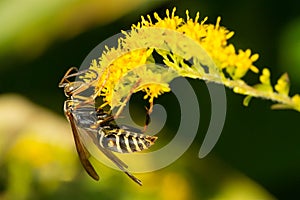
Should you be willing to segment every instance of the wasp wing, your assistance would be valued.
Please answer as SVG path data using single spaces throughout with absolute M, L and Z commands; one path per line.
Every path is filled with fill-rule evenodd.
M 141 180 L 140 180 L 134 176 L 125 168 L 129 167 L 115 155 L 110 151 L 101 147 L 102 146 L 98 145 L 97 146 L 102 153 L 106 156 L 116 165 L 117 165 L 120 170 L 121 170 L 129 177 L 134 181 L 140 185 L 142 185 L 142 184 Z M 120 163 L 121 161 L 122 165 Z
M 91 156 L 87 149 L 85 147 L 80 138 L 79 134 L 74 117 L 72 113 L 71 112 L 67 112 L 69 113 L 66 113 L 68 119 L 71 125 L 73 135 L 76 148 L 78 154 L 80 159 L 81 163 L 86 171 L 93 179 L 98 181 L 99 179 L 99 177 L 93 166 L 91 164 L 89 160 L 87 159 Z

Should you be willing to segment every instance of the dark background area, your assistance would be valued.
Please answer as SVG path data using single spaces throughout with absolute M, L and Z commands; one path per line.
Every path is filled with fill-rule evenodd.
M 141 10 L 136 10 L 108 24 L 90 27 L 79 34 L 68 39 L 64 38 L 56 38 L 45 50 L 35 57 L 28 58 L 16 53 L 9 53 L 1 55 L 0 80 L 0 94 L 17 93 L 26 97 L 35 103 L 63 115 L 62 106 L 65 98 L 62 90 L 57 87 L 60 80 L 67 69 L 72 66 L 80 66 L 85 57 L 98 43 L 122 30 L 130 29 L 131 24 L 136 23 L 140 20 L 140 15 L 156 12 L 163 17 L 166 9 L 171 9 L 176 5 L 178 15 L 184 18 L 186 9 L 190 10 L 190 16 L 194 18 L 196 11 L 200 12 L 201 19 L 208 15 L 208 22 L 215 23 L 218 15 L 222 17 L 221 24 L 229 29 L 235 31 L 235 35 L 230 41 L 238 49 L 251 49 L 253 53 L 259 53 L 260 57 L 256 64 L 257 68 L 269 67 L 272 74 L 273 85 L 281 73 L 288 72 L 291 80 L 291 93 L 300 93 L 300 76 L 299 72 L 300 63 L 295 67 L 287 65 L 284 61 L 289 59 L 284 57 L 284 53 L 290 49 L 283 49 L 284 34 L 289 24 L 296 20 L 300 20 L 300 3 L 294 0 L 280 1 L 272 1 L 268 0 L 262 1 L 255 0 L 239 1 L 234 0 L 224 1 L 217 0 L 211 1 L 169 1 Z M 227 116 L 222 134 L 212 153 L 213 156 L 217 157 L 233 168 L 241 172 L 255 181 L 279 199 L 296 199 L 300 197 L 299 187 L 300 183 L 300 138 L 299 129 L 300 113 L 288 110 L 270 110 L 271 102 L 259 99 L 253 99 L 248 107 L 242 106 L 243 96 L 237 95 L 227 88 Z M 209 96 L 202 81 L 190 80 L 198 95 L 201 111 L 201 119 L 199 133 L 189 150 L 182 158 L 197 165 L 198 161 L 196 156 L 198 152 L 209 122 Z M 254 83 L 258 81 L 257 76 L 250 74 L 246 77 L 249 83 Z M 300 50 L 295 54 L 300 56 Z M 172 119 L 168 126 L 172 126 Z M 158 101 L 164 103 L 163 99 Z M 295 43 L 300 42 L 299 38 Z

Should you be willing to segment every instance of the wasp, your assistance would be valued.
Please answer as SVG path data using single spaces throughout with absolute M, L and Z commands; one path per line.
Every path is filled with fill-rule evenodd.
M 131 127 L 127 126 L 123 126 L 121 127 L 114 123 L 115 117 L 102 109 L 95 108 L 94 104 L 96 95 L 87 96 L 85 93 L 90 93 L 95 94 L 93 83 L 94 84 L 98 77 L 97 72 L 88 69 L 80 71 L 76 68 L 72 66 L 65 74 L 59 84 L 59 88 L 64 88 L 64 93 L 67 99 L 64 103 L 64 112 L 66 117 L 70 123 L 72 131 L 77 152 L 82 165 L 88 174 L 95 180 L 99 181 L 99 176 L 90 162 L 89 159 L 91 155 L 83 142 L 83 137 L 87 135 L 91 138 L 93 142 L 102 153 L 107 157 L 122 171 L 137 184 L 142 185 L 142 182 L 127 170 L 128 166 L 116 156 L 113 152 L 124 153 L 129 153 L 141 151 L 148 148 L 153 145 L 157 138 L 156 136 L 152 136 L 144 135 L 142 131 L 138 131 Z M 88 83 L 81 80 L 71 82 L 69 79 L 88 72 L 96 74 L 94 78 Z M 117 113 L 121 113 L 121 107 Z

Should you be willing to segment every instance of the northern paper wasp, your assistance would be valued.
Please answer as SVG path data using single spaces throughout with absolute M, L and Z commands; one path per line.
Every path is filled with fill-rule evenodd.
M 89 136 L 101 152 L 106 156 L 121 170 L 134 181 L 142 186 L 142 182 L 134 176 L 127 170 L 128 166 L 115 155 L 112 151 L 120 153 L 128 153 L 141 151 L 150 147 L 156 141 L 157 137 L 145 135 L 136 131 L 131 127 L 123 125 L 121 129 L 114 121 L 115 117 L 102 109 L 95 108 L 95 89 L 93 85 L 97 80 L 98 76 L 96 71 L 90 70 L 86 70 L 80 71 L 76 68 L 72 66 L 66 73 L 59 84 L 59 87 L 64 88 L 64 92 L 67 98 L 64 104 L 64 112 L 71 125 L 75 144 L 81 163 L 89 175 L 95 180 L 99 180 L 99 176 L 90 162 L 89 159 L 91 155 L 83 142 L 84 137 Z M 92 78 L 88 83 L 81 80 L 72 82 L 68 80 L 88 72 L 95 74 L 95 78 Z M 120 114 L 123 108 L 120 108 L 117 113 Z M 93 93 L 88 96 L 82 93 Z

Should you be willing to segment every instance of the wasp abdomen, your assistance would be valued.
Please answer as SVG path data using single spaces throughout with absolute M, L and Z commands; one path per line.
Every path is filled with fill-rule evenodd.
M 152 145 L 153 145 L 157 138 L 158 137 L 140 134 L 128 131 L 126 131 L 122 129 L 115 129 L 107 131 L 102 130 L 100 129 L 98 137 L 100 145 L 104 148 L 108 149 L 115 152 L 122 153 L 130 153 L 145 150 L 143 149 L 147 149 Z

